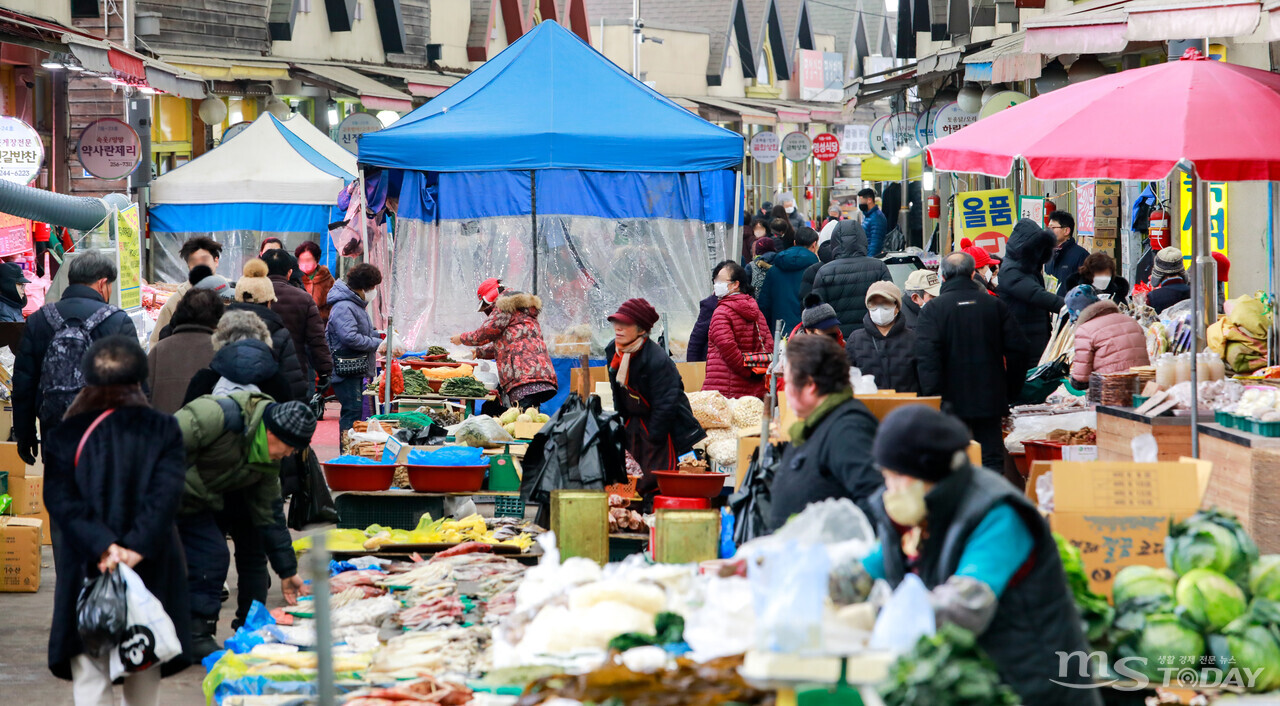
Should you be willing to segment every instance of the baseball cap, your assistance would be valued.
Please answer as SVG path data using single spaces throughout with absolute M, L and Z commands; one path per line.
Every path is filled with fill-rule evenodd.
M 925 269 L 917 269 L 910 274 L 906 280 L 903 290 L 910 291 L 923 291 L 933 296 L 939 296 L 940 292 L 941 281 L 939 275 L 935 272 Z

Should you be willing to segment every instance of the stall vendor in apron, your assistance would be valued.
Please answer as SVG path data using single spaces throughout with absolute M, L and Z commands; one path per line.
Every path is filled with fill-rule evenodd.
M 542 301 L 538 296 L 502 287 L 499 279 L 491 278 L 482 282 L 478 289 L 479 309 L 487 318 L 479 329 L 451 337 L 451 344 L 474 346 L 476 359 L 493 359 L 497 364 L 500 388 L 511 406 L 526 408 L 536 407 L 551 400 L 557 393 L 557 377 L 539 323 Z M 486 415 L 501 411 L 485 409 Z
M 653 471 L 677 469 L 679 457 L 690 451 L 707 436 L 693 415 L 676 363 L 648 335 L 660 316 L 645 299 L 628 299 L 608 319 L 613 325 L 615 337 L 605 348 L 615 409 L 623 419 L 626 430 L 627 449 L 645 473 L 636 487 L 641 496 L 648 499 L 657 494 L 657 483 Z
M 1025 704 L 1039 706 L 1101 706 L 1098 691 L 1090 689 L 1091 680 L 1073 663 L 1060 659 L 1060 654 L 1089 653 L 1081 623 L 1051 531 L 1035 506 L 998 473 L 972 465 L 968 459 L 969 432 L 961 421 L 920 404 L 897 408 L 881 422 L 872 453 L 884 476 L 886 489 L 870 501 L 881 544 L 862 561 L 871 576 L 897 586 L 909 572 L 917 575 L 930 591 L 930 600 L 938 623 L 951 622 L 976 634 L 978 644 L 990 655 L 1003 682 L 1009 685 Z

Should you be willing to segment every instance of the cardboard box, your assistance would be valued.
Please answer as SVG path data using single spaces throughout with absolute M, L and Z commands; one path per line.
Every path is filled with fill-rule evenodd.
M 1052 472 L 1054 511 L 1048 516 L 1052 529 L 1079 548 L 1094 592 L 1109 596 L 1114 575 L 1124 567 L 1137 564 L 1165 566 L 1163 547 L 1170 520 L 1181 521 L 1197 511 L 1211 472 L 1210 464 L 1109 462 L 1053 462 L 1033 464 L 1026 487 L 1027 498 L 1038 504 L 1036 481 L 1046 472 Z
M 0 517 L 0 592 L 35 592 L 39 590 L 41 577 L 41 546 L 43 541 L 44 525 L 43 520 L 20 517 Z
M 13 410 L 11 405 L 4 405 L 0 407 L 0 441 L 7 442 L 11 437 L 13 425 Z
M 533 439 L 542 429 L 545 423 L 537 422 L 515 422 L 515 432 L 513 436 L 518 439 Z
M 51 546 L 52 542 L 52 536 L 51 525 L 47 509 L 42 505 L 40 512 L 36 514 L 21 516 L 27 519 L 37 519 L 43 521 L 42 545 Z
M 43 488 L 43 476 L 25 476 L 11 478 L 9 484 L 9 493 L 12 498 L 11 513 L 15 515 L 38 515 L 43 508 L 42 496 Z
M 29 475 L 43 476 L 42 458 L 38 458 L 35 466 L 27 466 L 18 454 L 17 444 L 12 442 L 1 442 L 0 447 L 0 470 L 8 471 L 11 478 Z

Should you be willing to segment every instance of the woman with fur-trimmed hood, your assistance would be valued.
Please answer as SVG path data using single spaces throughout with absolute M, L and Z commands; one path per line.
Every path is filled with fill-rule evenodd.
M 511 405 L 534 407 L 552 399 L 557 391 L 557 377 L 538 320 L 543 301 L 536 295 L 504 289 L 496 278 L 483 282 L 478 291 L 481 311 L 488 316 L 481 328 L 451 338 L 453 344 L 477 347 L 476 359 L 493 359 L 497 363 L 500 387 Z

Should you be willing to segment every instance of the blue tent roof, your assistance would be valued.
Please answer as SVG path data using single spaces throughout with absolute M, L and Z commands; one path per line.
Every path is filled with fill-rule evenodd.
M 606 171 L 696 172 L 728 168 L 740 164 L 744 153 L 742 136 L 709 123 L 642 84 L 553 20 L 544 22 L 462 80 L 388 128 L 359 137 L 359 162 L 366 165 L 433 172 L 547 169 L 576 169 Z

